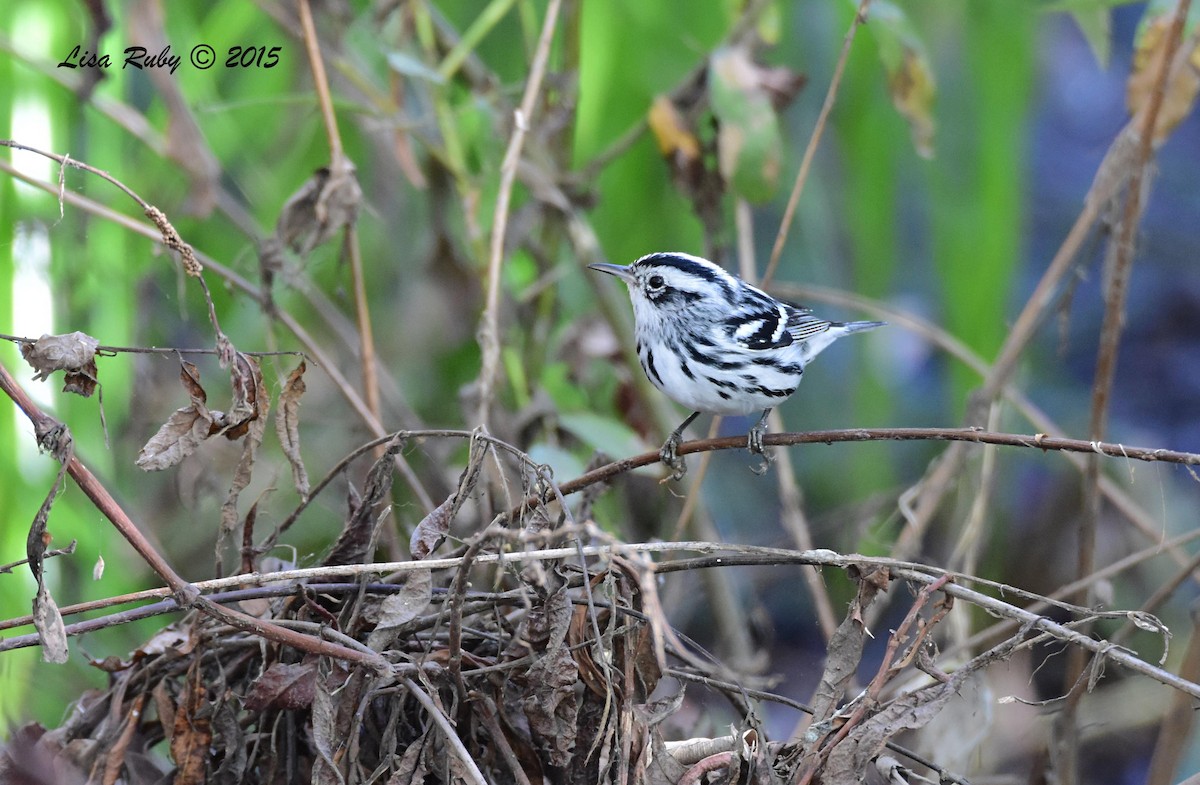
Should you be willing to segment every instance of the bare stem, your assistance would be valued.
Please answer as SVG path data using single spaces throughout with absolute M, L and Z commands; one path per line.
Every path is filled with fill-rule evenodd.
M 550 46 L 561 6 L 561 0 L 551 0 L 548 6 L 536 52 L 520 106 L 515 115 L 513 132 L 501 166 L 501 176 L 494 214 L 489 257 L 486 303 L 478 334 L 482 355 L 477 423 L 486 427 L 499 371 L 500 348 L 499 333 L 499 308 L 500 274 L 504 256 L 504 244 L 512 192 L 526 134 L 539 95 L 549 56 Z

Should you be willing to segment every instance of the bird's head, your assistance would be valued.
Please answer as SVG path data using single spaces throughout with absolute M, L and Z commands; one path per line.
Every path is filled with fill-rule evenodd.
M 627 284 L 637 317 L 643 319 L 683 310 L 702 311 L 710 307 L 717 308 L 731 300 L 738 285 L 738 280 L 710 261 L 683 253 L 670 252 L 647 255 L 627 266 L 603 263 L 589 265 L 589 268 L 616 276 Z

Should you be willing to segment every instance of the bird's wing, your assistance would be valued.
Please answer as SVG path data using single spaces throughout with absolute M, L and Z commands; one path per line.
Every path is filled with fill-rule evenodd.
M 725 321 L 725 327 L 730 339 L 744 348 L 752 350 L 767 350 L 785 347 L 827 330 L 832 324 L 812 315 L 808 309 L 778 301 L 755 289 L 746 286 L 747 290 L 736 314 Z
M 809 309 L 792 306 L 788 306 L 790 312 L 786 330 L 797 341 L 802 341 L 826 331 L 832 326 L 831 322 L 813 315 Z

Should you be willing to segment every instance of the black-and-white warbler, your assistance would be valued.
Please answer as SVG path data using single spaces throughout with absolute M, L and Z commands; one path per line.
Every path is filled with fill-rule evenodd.
M 671 399 L 694 410 L 671 435 L 660 450 L 661 459 L 680 479 L 687 469 L 676 453 L 684 429 L 701 413 L 745 415 L 762 409 L 762 416 L 748 434 L 748 450 L 765 457 L 760 472 L 769 464 L 762 445 L 768 413 L 795 392 L 808 362 L 840 337 L 884 325 L 877 321 L 834 322 L 815 317 L 808 309 L 780 301 L 704 259 L 681 253 L 655 253 L 640 258 L 631 265 L 593 264 L 588 267 L 619 277 L 627 284 L 634 310 L 637 351 L 641 365 L 651 382 Z

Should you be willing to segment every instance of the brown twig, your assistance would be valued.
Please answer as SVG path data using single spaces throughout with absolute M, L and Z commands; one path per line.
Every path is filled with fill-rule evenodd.
M 295 632 L 245 614 L 218 606 L 201 596 L 195 586 L 183 579 L 145 537 L 107 490 L 77 457 L 72 455 L 67 465 L 68 472 L 82 491 L 169 587 L 177 602 L 184 607 L 193 607 L 234 627 L 301 650 L 332 657 L 366 663 L 386 670 L 388 664 L 376 655 L 371 656 Z M 16 382 L 4 366 L 0 363 L 0 387 L 27 416 L 39 431 L 55 421 L 40 409 Z
M 368 409 L 377 420 L 382 420 L 378 380 L 376 370 L 376 356 L 360 248 L 354 223 L 349 222 L 344 235 L 344 250 L 348 258 L 355 304 L 364 395 Z M 353 167 L 345 154 L 330 91 L 319 39 L 314 24 L 308 0 L 298 0 L 299 17 L 316 93 L 330 148 L 330 173 L 344 172 Z
M 98 354 L 159 354 L 171 356 L 184 355 L 215 355 L 219 353 L 215 348 L 152 347 L 135 347 L 99 345 L 95 349 Z M 312 361 L 303 351 L 280 351 L 241 351 L 242 355 L 257 357 L 296 356 Z M 39 339 L 5 334 L 0 334 L 0 339 L 15 343 L 34 344 Z
M 479 392 L 480 399 L 476 423 L 486 428 L 499 370 L 500 349 L 499 336 L 499 312 L 500 278 L 510 202 L 526 134 L 539 96 L 562 0 L 550 0 L 520 107 L 515 114 L 513 131 L 501 166 L 501 177 L 494 211 L 490 247 L 485 307 L 480 323 L 478 337 L 482 355 Z
M 1180 45 L 1191 0 L 1179 0 L 1166 36 L 1162 57 L 1149 101 L 1142 116 L 1134 118 L 1131 124 L 1140 120 L 1137 154 L 1126 186 L 1124 209 L 1109 250 L 1111 262 L 1104 295 L 1105 310 L 1100 333 L 1088 433 L 1094 440 L 1102 439 L 1106 429 L 1110 399 L 1124 324 L 1126 298 L 1133 265 L 1135 236 L 1143 214 L 1144 181 L 1147 177 L 1152 154 L 1156 127 L 1175 53 Z M 1074 648 L 1068 657 L 1064 683 L 1069 691 L 1064 709 L 1055 722 L 1065 749 L 1063 778 L 1068 784 L 1078 779 L 1078 707 L 1087 686 L 1081 676 L 1086 667 L 1086 653 Z M 1077 577 L 1084 577 L 1095 570 L 1096 536 L 1101 511 L 1100 464 L 1098 456 L 1090 456 L 1084 478 L 1085 509 L 1079 520 Z M 1085 594 L 1076 601 L 1084 602 Z
M 807 146 L 782 218 L 768 263 L 761 280 L 764 287 L 770 283 L 778 266 L 786 240 L 818 146 L 828 119 L 834 105 L 853 41 L 860 25 L 866 22 L 871 0 L 861 0 L 853 20 L 843 40 L 842 48 L 821 109 Z
M 488 785 L 487 781 L 463 743 L 449 719 L 426 692 L 410 678 L 405 678 L 403 682 L 404 686 L 422 706 L 444 734 L 446 743 L 453 752 L 459 759 L 464 768 L 473 778 L 477 785 Z
M 766 446 L 791 446 L 803 444 L 831 444 L 840 442 L 887 441 L 950 441 L 1082 453 L 1097 453 L 1112 457 L 1152 462 L 1156 461 L 1186 465 L 1200 465 L 1200 454 L 1162 449 L 1131 447 L 1115 443 L 1095 442 L 1036 434 L 1028 435 L 994 432 L 970 428 L 877 428 L 767 434 L 763 439 Z M 606 464 L 560 485 L 563 494 L 569 495 L 598 482 L 603 482 L 634 469 L 658 463 L 660 459 L 656 450 Z M 745 448 L 745 436 L 734 436 L 683 442 L 677 451 L 680 456 L 699 452 Z M 526 509 L 536 501 L 529 499 L 521 509 Z M 511 515 L 520 514 L 515 509 Z
M 951 576 L 943 575 L 934 581 L 922 587 L 901 624 L 889 637 L 881 663 L 864 693 L 857 698 L 852 712 L 832 735 L 827 744 L 817 741 L 814 747 L 818 747 L 802 774 L 796 779 L 797 785 L 807 785 L 817 773 L 834 748 L 862 723 L 869 713 L 878 710 L 883 689 L 894 677 L 901 666 L 894 665 L 901 646 L 908 640 L 911 629 L 920 617 L 920 612 L 935 592 L 942 590 L 951 581 Z M 928 630 L 948 611 L 948 607 L 939 609 L 932 620 L 918 631 L 918 639 L 910 649 L 913 653 L 923 642 Z
M 297 4 L 301 23 L 302 37 L 306 49 L 321 112 L 330 146 L 331 160 L 336 161 L 344 157 L 344 153 L 325 70 L 324 63 L 308 0 L 298 0 Z
M 77 544 L 77 540 L 72 540 L 66 547 L 47 551 L 40 555 L 40 559 L 44 560 L 49 558 L 74 554 Z M 0 574 L 11 574 L 14 568 L 29 563 L 30 559 L 26 558 L 1 565 L 0 566 Z M 29 620 L 32 622 L 32 615 Z
M 566 547 L 476 555 L 472 561 L 476 566 L 511 562 L 554 561 L 578 556 L 581 551 L 585 556 L 601 558 L 614 554 L 687 552 L 724 555 L 711 566 L 746 564 L 815 565 L 844 569 L 853 566 L 885 567 L 897 579 L 929 585 L 950 572 L 930 566 L 886 558 L 837 553 L 826 548 L 807 552 L 759 546 L 694 541 L 639 543 L 603 546 Z M 988 613 L 1010 619 L 1076 646 L 1081 646 L 1129 669 L 1200 699 L 1200 686 L 1138 658 L 1134 653 L 1103 640 L 1094 639 L 1046 617 L 968 588 L 957 582 L 945 586 L 943 590 L 957 599 L 980 607 Z M 418 570 L 457 569 L 463 564 L 462 557 L 403 562 L 335 565 L 263 574 L 242 575 L 195 583 L 194 588 L 205 591 L 240 586 L 253 582 L 294 581 L 402 573 Z M 982 580 L 973 576 L 952 575 L 956 581 L 978 582 Z M 159 589 L 146 596 L 168 596 L 170 591 Z M 1113 611 L 1102 615 L 1117 616 L 1127 612 Z

